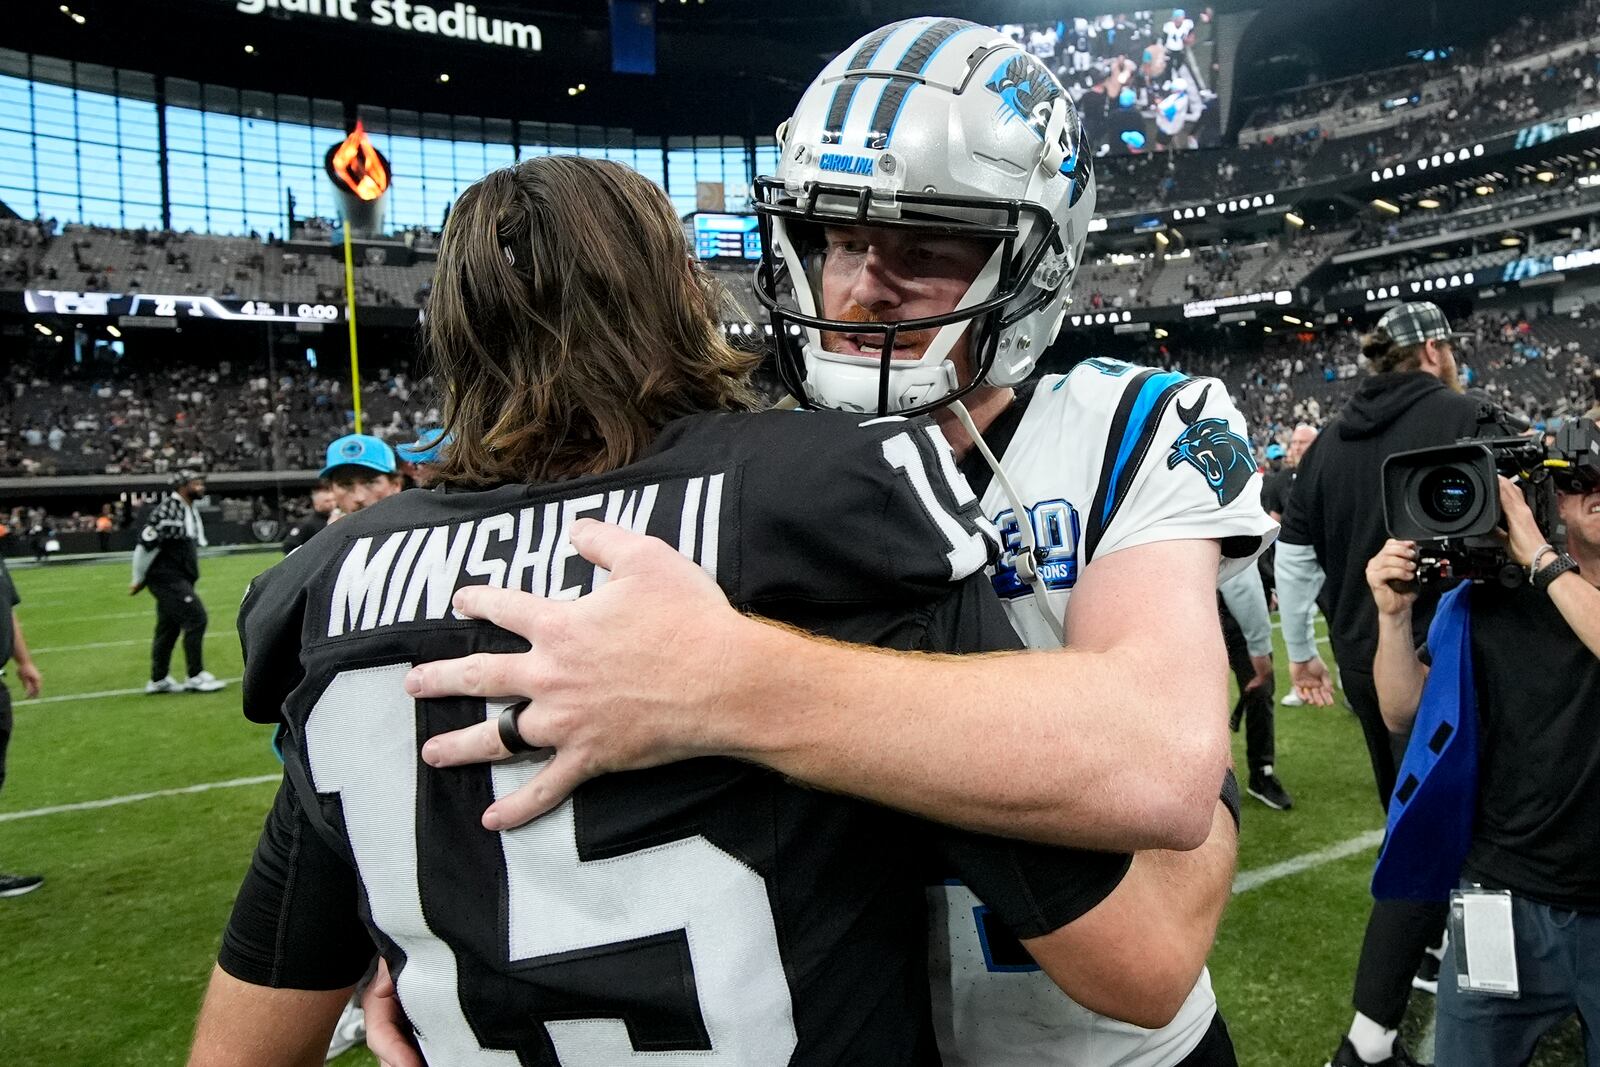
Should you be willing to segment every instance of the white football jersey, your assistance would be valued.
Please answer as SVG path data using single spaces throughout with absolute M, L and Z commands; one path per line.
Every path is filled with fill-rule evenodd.
M 1182 21 L 1170 20 L 1165 23 L 1162 30 L 1165 40 L 1165 46 L 1171 52 L 1181 52 L 1185 49 L 1188 36 L 1195 30 L 1195 24 L 1193 20 L 1186 17 Z
M 1221 382 L 1096 358 L 1038 383 L 1000 460 L 1025 507 L 1044 560 L 1040 568 L 1051 613 L 1061 620 L 1081 569 L 1100 556 L 1142 544 L 1179 539 L 1216 539 L 1224 546 L 1219 582 L 1244 569 L 1276 537 L 1277 525 L 1260 507 L 1260 482 L 1243 421 Z M 1174 1021 L 1162 1030 L 1146 1029 L 1098 1016 L 1068 999 L 1042 971 L 1010 953 L 996 952 L 979 903 L 968 888 L 959 884 L 930 887 L 930 966 L 940 1051 L 947 1067 L 1169 1067 L 1186 1057 L 1205 1035 L 1216 1007 L 1208 972 L 1203 974 Z M 1035 604 L 1037 594 L 1017 577 L 1013 561 L 1022 547 L 1017 516 L 995 478 L 982 493 L 981 508 L 1000 530 L 1005 553 L 991 574 L 1014 628 L 1032 648 L 1060 647 Z

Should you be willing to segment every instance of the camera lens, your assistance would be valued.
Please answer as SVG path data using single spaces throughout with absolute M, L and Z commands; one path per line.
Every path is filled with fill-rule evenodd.
M 1429 517 L 1440 523 L 1455 523 L 1470 511 L 1476 503 L 1477 491 L 1473 480 L 1458 468 L 1445 467 L 1429 472 L 1422 480 L 1419 494 L 1422 507 Z

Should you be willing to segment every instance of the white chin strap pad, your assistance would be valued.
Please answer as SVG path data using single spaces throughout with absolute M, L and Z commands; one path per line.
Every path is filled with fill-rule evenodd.
M 829 358 L 829 354 L 806 345 L 805 353 L 807 398 L 817 406 L 873 414 L 878 413 L 881 366 L 848 363 Z M 954 392 L 958 386 L 954 367 L 948 361 L 930 366 L 908 362 L 891 367 L 888 394 L 888 413 L 894 413 L 937 400 Z

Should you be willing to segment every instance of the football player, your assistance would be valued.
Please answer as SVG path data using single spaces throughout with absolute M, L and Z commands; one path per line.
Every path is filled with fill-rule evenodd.
M 1075 989 L 1081 945 L 1071 923 L 1118 887 L 1130 857 L 1033 846 L 931 827 L 839 794 L 809 790 L 749 761 L 695 760 L 594 780 L 538 824 L 498 834 L 478 825 L 482 806 L 550 773 L 551 756 L 516 741 L 521 705 L 470 698 L 416 699 L 405 686 L 410 667 L 433 658 L 519 650 L 521 639 L 451 612 L 452 592 L 474 583 L 583 600 L 609 577 L 577 556 L 568 533 L 581 516 L 598 516 L 671 545 L 738 604 L 825 636 L 930 652 L 1015 648 L 1016 643 L 983 572 L 999 548 L 933 424 L 831 412 L 756 414 L 747 378 L 755 360 L 720 339 L 713 300 L 663 191 L 613 162 L 548 156 L 492 173 L 460 196 L 445 229 L 425 330 L 455 436 L 437 473 L 454 492 L 398 494 L 348 516 L 254 581 L 241 609 L 247 717 L 285 726 L 285 776 L 234 909 L 197 1031 L 191 1064 L 293 1065 L 321 1059 L 337 1012 L 378 945 L 428 1062 L 457 1065 L 782 1064 L 933 1062 L 920 865 L 932 854 L 974 885 L 998 928 L 1023 937 L 1030 956 Z M 431 769 L 418 756 L 432 734 L 488 721 L 520 756 L 494 769 Z M 1158 923 L 1132 937 L 1147 965 L 1125 968 L 1130 985 L 1167 984 L 1167 933 Z
M 533 696 L 518 737 L 558 749 L 543 777 L 486 811 L 487 825 L 511 825 L 538 814 L 590 774 L 704 753 L 738 753 L 808 782 L 967 825 L 1076 844 L 1195 850 L 1140 853 L 1117 893 L 1074 925 L 1106 936 L 1087 951 L 1107 987 L 1133 959 L 1117 936 L 1161 913 L 1181 917 L 1170 960 L 1203 959 L 1231 885 L 1236 830 L 1217 794 L 1227 763 L 1224 652 L 1215 603 L 1217 580 L 1250 565 L 1277 529 L 1262 511 L 1245 425 L 1220 383 L 1100 359 L 1030 382 L 1037 358 L 1058 334 L 1093 209 L 1092 174 L 1077 117 L 1055 77 L 1007 37 L 959 20 L 917 19 L 876 30 L 828 65 L 780 132 L 780 172 L 755 183 L 765 251 L 757 292 L 771 313 L 785 379 L 807 404 L 884 416 L 933 411 L 1005 545 L 990 575 L 1013 624 L 1038 655 L 911 662 L 808 640 L 729 612 L 714 589 L 660 549 L 604 527 L 575 531 L 579 549 L 617 567 L 613 586 L 571 610 L 505 592 L 468 590 L 457 606 L 531 634 L 560 633 L 525 653 L 427 665 L 412 674 L 415 692 Z M 1234 1054 L 1204 973 L 1152 1029 L 1115 1022 L 1061 996 L 1016 953 L 1000 950 L 963 886 L 938 887 L 945 918 L 933 929 L 941 1046 L 946 1064 L 1233 1064 Z M 505 755 L 492 726 L 435 738 L 423 756 L 439 766 Z M 601 654 L 626 664 L 629 683 L 579 676 L 571 665 Z

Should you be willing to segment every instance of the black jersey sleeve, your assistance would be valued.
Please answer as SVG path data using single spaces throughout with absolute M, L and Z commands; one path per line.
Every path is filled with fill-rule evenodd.
M 224 933 L 218 961 L 222 969 L 241 981 L 265 987 L 316 990 L 340 989 L 357 983 L 376 951 L 358 912 L 359 890 L 354 870 L 335 854 L 312 827 L 286 778 L 278 791 Z
M 308 583 L 322 561 L 309 543 L 252 581 L 241 604 L 237 624 L 243 648 L 244 670 L 242 685 L 244 716 L 257 723 L 279 723 L 284 700 L 304 676 L 300 653 Z
M 1317 544 L 1317 535 L 1324 527 L 1321 518 L 1322 498 L 1321 473 L 1322 461 L 1317 441 L 1313 441 L 1301 458 L 1296 469 L 1294 489 L 1281 516 L 1280 540 L 1287 544 L 1316 546 L 1321 559 L 1321 546 Z
M 1019 939 L 1043 936 L 1072 922 L 1093 909 L 1116 889 L 1131 866 L 1132 855 L 1040 845 L 947 828 L 930 828 L 931 848 L 947 869 L 958 875 Z

